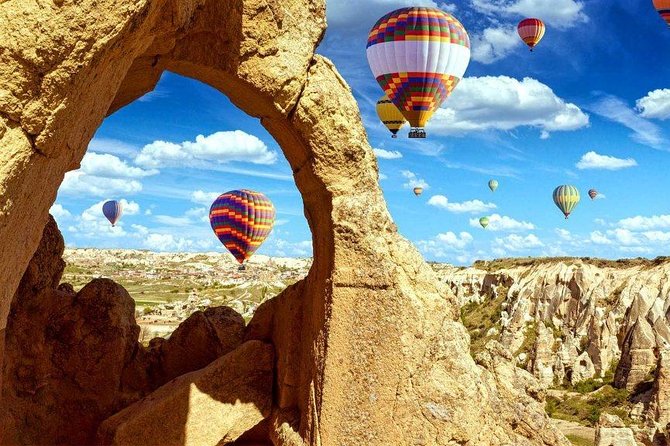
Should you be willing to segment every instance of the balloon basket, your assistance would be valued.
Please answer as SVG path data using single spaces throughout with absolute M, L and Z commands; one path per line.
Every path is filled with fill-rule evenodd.
M 238 267 L 238 271 L 244 271 L 246 270 L 246 266 L 244 265 L 239 265 Z
M 395 134 L 394 133 L 391 137 L 395 139 L 396 137 L 397 139 L 397 135 Z
M 426 133 L 424 129 L 418 128 L 413 128 L 409 133 L 409 138 L 416 139 L 421 139 L 426 138 Z

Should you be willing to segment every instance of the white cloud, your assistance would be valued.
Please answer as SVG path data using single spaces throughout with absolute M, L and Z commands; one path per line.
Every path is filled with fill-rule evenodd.
M 131 156 L 136 154 L 138 150 L 135 146 L 116 139 L 104 138 L 96 137 L 90 141 L 87 153 L 92 152 L 104 153 L 125 156 Z
M 156 169 L 144 170 L 138 167 L 129 166 L 126 162 L 115 156 L 110 154 L 102 154 L 91 152 L 87 152 L 82 161 L 80 170 L 88 175 L 96 176 L 102 178 L 131 178 L 129 179 L 141 178 L 158 174 L 159 173 Z
M 445 258 L 450 254 L 457 253 L 461 256 L 465 255 L 462 250 L 472 243 L 474 239 L 470 233 L 466 232 L 456 233 L 450 231 L 445 233 L 441 233 L 432 239 L 418 241 L 417 245 L 421 251 L 428 255 L 438 258 Z
M 659 215 L 648 217 L 641 216 L 637 216 L 623 219 L 618 221 L 617 226 L 624 229 L 636 231 L 639 231 L 655 229 L 665 229 L 670 228 L 670 215 Z
M 589 125 L 589 117 L 577 105 L 567 102 L 555 95 L 550 87 L 532 78 L 525 78 L 521 81 L 507 76 L 465 77 L 446 103 L 446 108 L 438 109 L 431 122 L 431 130 L 437 133 L 459 135 L 490 130 L 511 130 L 518 127 L 530 126 L 540 129 L 544 138 L 549 136 L 548 132 L 561 131 L 572 131 Z
M 600 231 L 592 231 L 589 239 L 592 243 L 600 245 L 611 245 L 613 242 L 608 238 L 606 234 L 605 234 Z
M 541 17 L 546 23 L 558 28 L 565 29 L 574 27 L 589 20 L 588 16 L 583 12 L 584 6 L 583 2 L 575 0 L 472 0 L 472 6 L 478 11 L 492 16 L 497 19 L 502 15 L 518 17 Z
M 503 252 L 509 251 L 516 252 L 528 250 L 536 248 L 543 247 L 544 245 L 536 235 L 530 234 L 524 237 L 516 234 L 512 234 L 506 237 L 495 239 L 492 246 L 497 250 L 498 255 Z
M 403 187 L 407 189 L 412 189 L 416 187 L 421 187 L 424 189 L 429 189 L 430 187 L 428 183 L 424 179 L 420 178 L 414 173 L 408 170 L 402 170 L 401 173 L 403 177 L 407 179 L 407 182 L 403 184 Z
M 398 151 L 390 151 L 383 149 L 374 148 L 373 150 L 376 156 L 381 159 L 385 159 L 389 160 L 394 159 L 398 159 L 403 157 L 402 153 Z
M 635 159 L 631 158 L 622 159 L 611 156 L 598 154 L 594 151 L 591 151 L 584 154 L 576 166 L 579 170 L 592 169 L 617 170 L 637 166 L 637 163 Z
M 221 194 L 217 192 L 207 192 L 200 190 L 195 190 L 191 195 L 191 200 L 192 202 L 207 206 L 211 206 L 214 201 Z
M 632 130 L 633 132 L 633 139 L 642 144 L 658 149 L 667 149 L 667 143 L 662 135 L 661 129 L 655 124 L 642 118 L 622 100 L 613 96 L 607 96 L 595 103 L 591 108 L 596 113 L 608 119 L 618 123 Z
M 447 210 L 447 211 L 455 213 L 483 213 L 496 208 L 497 206 L 493 203 L 485 203 L 480 200 L 472 200 L 459 203 L 451 203 L 446 196 L 440 195 L 434 195 L 429 199 L 428 204 L 432 206 Z
M 489 224 L 486 229 L 492 231 L 519 232 L 535 229 L 535 225 L 529 222 L 516 220 L 507 216 L 502 216 L 498 214 L 489 215 Z M 469 219 L 470 226 L 479 228 L 480 224 L 478 218 Z
M 182 237 L 176 237 L 171 234 L 153 233 L 149 233 L 146 237 L 143 242 L 144 247 L 153 251 L 167 252 L 191 251 L 196 250 L 211 249 L 214 245 L 211 240 L 200 240 Z
M 129 236 L 124 227 L 124 217 L 133 215 L 137 215 L 140 211 L 140 207 L 138 203 L 122 199 L 121 202 L 123 209 L 123 213 L 119 222 L 113 228 L 102 212 L 102 207 L 106 200 L 99 201 L 83 211 L 81 215 L 74 217 L 74 222 L 68 227 L 68 231 L 82 237 L 93 239 L 115 238 Z
M 51 207 L 49 212 L 59 223 L 63 221 L 72 217 L 72 214 L 60 204 L 56 203 Z
M 488 28 L 483 31 L 481 35 L 476 35 L 472 37 L 472 60 L 486 64 L 490 64 L 504 58 L 510 54 L 516 47 L 520 46 L 522 42 L 519 38 L 516 27 L 512 26 L 504 27 Z
M 163 141 L 156 141 L 143 147 L 135 159 L 136 164 L 147 168 L 172 167 L 182 167 L 209 168 L 208 163 L 216 163 L 221 164 L 236 161 L 267 165 L 275 163 L 277 159 L 277 153 L 268 149 L 264 142 L 255 136 L 236 129 L 236 131 L 217 132 L 208 136 L 198 135 L 195 141 L 186 141 L 179 144 Z
M 636 101 L 636 108 L 642 117 L 646 118 L 663 120 L 670 119 L 670 89 L 657 89 L 646 94 L 648 95 Z

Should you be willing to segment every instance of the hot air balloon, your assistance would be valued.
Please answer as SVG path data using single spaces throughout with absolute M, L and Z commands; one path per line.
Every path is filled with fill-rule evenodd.
M 563 185 L 556 188 L 553 193 L 553 198 L 554 202 L 563 213 L 567 220 L 571 213 L 580 201 L 580 195 L 578 189 L 571 185 Z
M 481 225 L 485 230 L 489 224 L 489 217 L 483 217 L 479 219 L 480 226 Z
M 498 187 L 499 184 L 497 180 L 491 179 L 488 183 L 488 185 L 492 192 L 495 192 Z
M 522 40 L 530 47 L 530 51 L 533 51 L 534 47 L 541 41 L 545 33 L 545 26 L 542 20 L 535 18 L 528 18 L 521 21 L 518 25 L 518 33 Z
M 450 14 L 438 8 L 410 7 L 396 10 L 380 18 L 370 31 L 367 44 L 367 58 L 374 77 L 388 97 L 409 122 L 412 127 L 409 138 L 425 138 L 425 125 L 432 115 L 448 97 L 465 73 L 470 59 L 470 43 L 468 35 L 462 24 Z
M 384 96 L 377 101 L 376 109 L 378 116 L 382 122 L 389 130 L 392 134 L 392 138 L 397 138 L 397 134 L 399 130 L 407 121 L 403 115 L 387 96 Z
M 669 27 L 670 25 L 670 0 L 653 0 L 653 4 L 656 9 L 660 15 L 666 22 Z
M 420 196 L 423 192 L 423 187 L 415 187 L 414 186 L 413 191 L 416 196 Z
M 102 211 L 104 215 L 109 221 L 112 225 L 113 228 L 120 218 L 122 214 L 122 203 L 116 200 L 110 200 L 105 202 L 102 207 Z
M 593 200 L 599 195 L 598 191 L 594 189 L 590 189 L 588 192 L 589 197 Z
M 245 189 L 229 191 L 219 196 L 212 204 L 209 215 L 211 226 L 219 240 L 231 253 L 241 265 L 257 250 L 271 232 L 275 217 L 275 210 L 271 201 L 261 193 Z

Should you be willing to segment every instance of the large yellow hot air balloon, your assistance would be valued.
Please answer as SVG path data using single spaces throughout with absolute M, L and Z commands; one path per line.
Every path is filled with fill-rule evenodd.
M 392 138 L 397 138 L 397 134 L 400 128 L 407 122 L 404 116 L 387 96 L 384 96 L 377 101 L 376 109 L 378 116 L 382 122 L 389 130 L 392 134 Z
M 425 138 L 424 127 L 432 115 L 448 97 L 465 73 L 470 59 L 470 43 L 468 35 L 462 24 L 450 14 L 438 8 L 410 7 L 396 10 L 382 17 L 370 31 L 367 46 L 367 56 L 370 67 L 381 88 L 409 122 L 412 127 L 410 138 Z
M 666 22 L 670 27 L 670 0 L 653 0 L 653 4 L 656 9 L 660 15 Z
M 529 47 L 532 52 L 534 48 L 541 40 L 545 33 L 545 26 L 542 20 L 535 18 L 528 18 L 521 21 L 518 25 L 518 33 L 521 38 Z
M 580 201 L 580 195 L 578 190 L 576 187 L 569 185 L 563 185 L 556 188 L 553 193 L 553 199 L 556 206 L 564 213 L 566 220 Z

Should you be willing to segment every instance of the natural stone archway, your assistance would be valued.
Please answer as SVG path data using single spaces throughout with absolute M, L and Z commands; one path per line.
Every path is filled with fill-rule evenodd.
M 548 445 L 569 444 L 549 426 L 540 406 L 504 379 L 515 374 L 490 357 L 487 362 L 496 364 L 492 373 L 476 365 L 469 355 L 469 337 L 457 318 L 457 305 L 415 249 L 397 233 L 378 186 L 378 170 L 350 90 L 329 61 L 313 54 L 326 26 L 324 0 L 11 0 L 0 3 L 0 141 L 0 326 L 4 329 L 10 300 L 37 244 L 64 173 L 77 167 L 93 134 L 106 115 L 151 90 L 164 69 L 199 79 L 222 91 L 244 111 L 258 118 L 280 144 L 292 168 L 313 237 L 314 263 L 307 278 L 260 308 L 248 330 L 247 338 L 271 341 L 276 353 L 272 438 L 275 444 L 342 445 Z

